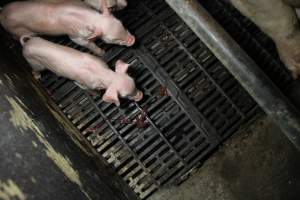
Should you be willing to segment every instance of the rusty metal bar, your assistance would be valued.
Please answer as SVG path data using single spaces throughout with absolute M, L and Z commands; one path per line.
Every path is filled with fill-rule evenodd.
M 215 55 L 234 76 L 255 100 L 260 106 L 273 120 L 281 129 L 288 138 L 295 146 L 300 151 L 300 118 L 299 112 L 261 70 L 256 64 L 240 47 L 229 35 L 212 17 L 196 0 L 165 0 L 195 33 L 210 49 Z

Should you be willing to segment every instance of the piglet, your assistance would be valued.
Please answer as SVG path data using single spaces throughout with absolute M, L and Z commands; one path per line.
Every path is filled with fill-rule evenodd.
M 121 22 L 117 19 L 107 10 L 101 14 L 85 5 L 83 2 L 77 2 L 69 1 L 60 3 L 56 3 L 32 1 L 25 1 L 23 2 L 18 2 L 10 3 L 1 10 L 0 17 L 0 22 L 4 28 L 18 39 L 23 35 L 38 34 L 44 34 L 56 36 L 57 35 L 68 35 L 72 41 L 89 49 L 97 55 L 102 56 L 105 52 L 93 42 L 99 37 L 107 43 L 122 45 L 131 46 L 135 43 L 135 37 L 128 32 L 124 27 Z
M 38 37 L 26 36 L 22 36 L 20 40 L 23 47 L 23 55 L 33 69 L 33 73 L 37 73 L 47 69 L 58 75 L 75 81 L 79 85 L 88 89 L 96 90 L 107 89 L 102 99 L 107 102 L 113 103 L 118 106 L 120 105 L 119 97 L 126 98 L 136 101 L 140 101 L 143 97 L 143 93 L 136 89 L 134 81 L 127 73 L 129 65 L 120 60 L 116 61 L 115 72 L 111 70 L 103 60 L 92 55 L 78 51 L 74 49 L 56 44 Z

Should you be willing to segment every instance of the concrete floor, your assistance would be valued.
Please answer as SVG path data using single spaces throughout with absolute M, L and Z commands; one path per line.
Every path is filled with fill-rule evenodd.
M 267 117 L 262 117 L 257 120 L 246 130 L 238 132 L 233 136 L 196 172 L 186 181 L 178 187 L 165 188 L 153 195 L 150 200 L 300 200 L 300 153 L 291 144 L 274 124 Z

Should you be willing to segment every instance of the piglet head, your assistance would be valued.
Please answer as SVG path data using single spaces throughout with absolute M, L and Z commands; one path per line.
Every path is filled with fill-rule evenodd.
M 112 83 L 107 89 L 103 97 L 103 100 L 107 102 L 113 103 L 117 106 L 121 105 L 120 104 L 119 97 L 124 98 L 126 98 L 135 101 L 140 101 L 143 97 L 143 93 L 136 88 L 134 81 L 127 73 L 127 72 L 129 65 L 124 62 L 120 60 L 119 59 L 116 63 L 116 76 Z
M 102 25 L 104 26 L 102 32 L 102 41 L 103 39 L 106 43 L 113 44 L 128 46 L 130 46 L 134 45 L 135 41 L 135 37 L 126 29 L 120 21 L 110 14 L 104 14 L 106 19 L 106 23 Z

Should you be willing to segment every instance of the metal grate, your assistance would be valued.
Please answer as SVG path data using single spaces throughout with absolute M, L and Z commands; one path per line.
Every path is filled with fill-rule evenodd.
M 239 13 L 234 7 L 224 0 L 199 0 L 199 4 L 200 2 L 220 24 L 236 41 L 248 54 L 257 64 L 270 78 L 282 91 L 283 93 L 287 93 L 290 86 L 294 81 L 279 58 L 274 44 L 271 39 L 261 32 L 257 26 L 248 19 Z
M 75 86 L 72 82 L 49 73 L 44 74 L 42 83 L 53 99 L 78 130 L 84 135 L 104 158 L 142 199 L 146 198 L 163 185 L 181 182 L 193 168 L 197 167 L 203 160 L 218 144 L 235 131 L 244 122 L 255 113 L 257 107 L 255 103 L 206 47 L 167 5 L 162 1 L 131 1 L 130 7 L 120 16 L 124 23 L 137 37 L 138 45 L 131 49 L 97 43 L 107 51 L 105 58 L 111 65 L 118 59 L 122 59 L 133 64 L 131 70 L 131 74 L 145 94 L 144 100 L 139 104 L 126 101 L 122 102 L 121 109 L 101 101 L 101 95 L 91 95 Z M 66 39 L 58 38 L 55 42 L 84 50 Z
M 241 124 L 245 122 L 257 112 L 258 108 L 256 104 L 201 41 L 196 36 L 166 4 L 163 0 L 131 0 L 127 10 L 118 14 L 130 31 L 136 35 L 138 43 L 134 48 L 127 48 L 104 44 L 98 40 L 98 45 L 104 48 L 107 52 L 104 59 L 112 66 L 118 58 L 132 64 L 130 75 L 135 78 L 138 87 L 144 92 L 145 96 L 142 102 L 136 103 L 123 100 L 120 108 L 102 101 L 100 94 L 92 94 L 79 88 L 72 82 L 48 72 L 44 73 L 41 82 L 47 92 L 65 115 L 101 155 L 142 199 L 145 199 L 161 187 L 170 184 L 177 184 L 186 179 L 192 170 L 200 165 L 221 142 L 237 130 Z M 86 52 L 86 49 L 77 46 L 66 38 L 62 37 L 53 39 L 54 42 L 81 50 Z M 13 50 L 17 53 L 21 52 Z

